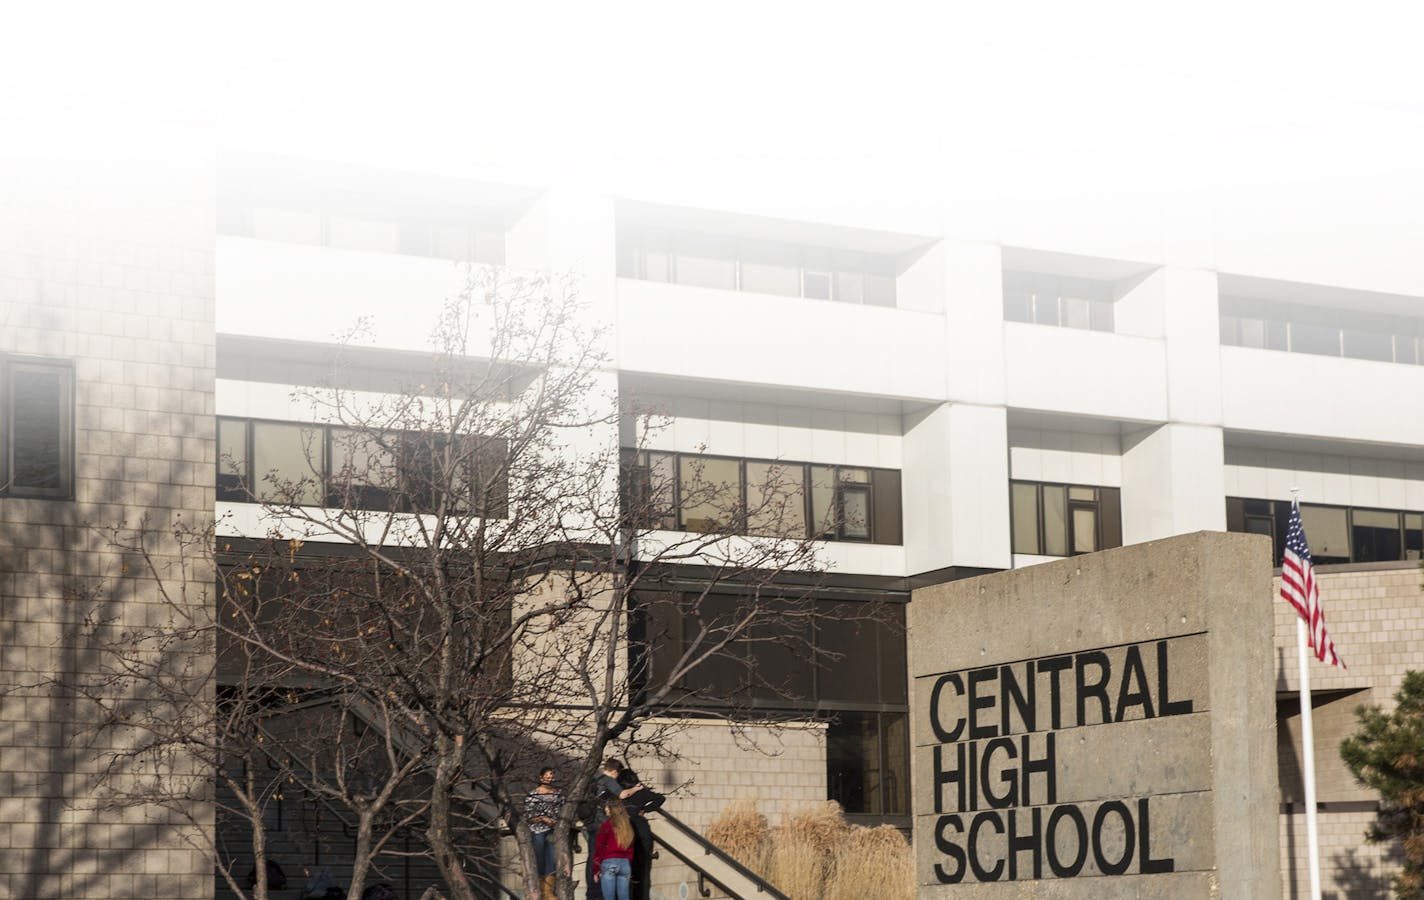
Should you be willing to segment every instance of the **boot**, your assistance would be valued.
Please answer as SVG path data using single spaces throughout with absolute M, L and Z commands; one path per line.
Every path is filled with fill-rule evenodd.
M 543 877 L 541 881 L 541 900 L 557 900 L 555 885 L 555 875 L 551 874 Z

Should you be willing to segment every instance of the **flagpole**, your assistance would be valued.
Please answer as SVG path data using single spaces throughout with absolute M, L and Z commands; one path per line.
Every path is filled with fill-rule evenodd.
M 1299 616 L 1295 615 L 1299 671 L 1301 736 L 1302 746 L 1302 762 L 1307 833 L 1310 898 L 1316 900 L 1321 898 L 1317 812 L 1315 788 L 1312 709 L 1309 677 L 1306 624 Z
M 1302 750 L 1302 772 L 1306 817 L 1310 900 L 1321 900 L 1318 830 L 1314 762 L 1312 706 L 1309 673 L 1307 627 L 1304 619 L 1295 615 L 1298 657 L 1300 714 Z M 1298 498 L 1299 488 L 1291 488 L 1293 498 Z

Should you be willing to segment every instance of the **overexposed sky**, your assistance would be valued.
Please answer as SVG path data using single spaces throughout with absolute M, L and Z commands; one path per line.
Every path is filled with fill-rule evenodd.
M 1298 256 L 1299 277 L 1333 278 L 1323 248 L 1335 247 L 1376 288 L 1424 290 L 1424 266 L 1410 261 L 1424 237 L 1424 31 L 1406 3 L 1344 6 L 1301 3 L 1039 3 L 517 3 L 372 5 L 309 3 L 51 5 L 14 14 L 0 36 L 0 88 L 87 93 L 183 106 L 212 115 L 223 146 L 537 184 L 576 184 L 614 192 L 876 223 L 1030 243 L 1072 233 L 1087 252 L 1104 241 L 1130 253 L 1134 234 L 1192 262 L 1217 263 L 1215 244 L 1272 240 L 1259 251 Z

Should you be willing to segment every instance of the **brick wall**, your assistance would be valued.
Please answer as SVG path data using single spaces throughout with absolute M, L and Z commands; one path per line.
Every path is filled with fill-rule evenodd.
M 1338 751 L 1341 740 L 1356 728 L 1354 709 L 1365 702 L 1389 706 L 1406 670 L 1424 668 L 1424 581 L 1417 563 L 1404 563 L 1325 567 L 1318 573 L 1329 632 L 1349 669 L 1341 670 L 1312 661 L 1310 671 L 1314 736 L 1322 889 L 1323 896 L 1340 900 L 1387 896 L 1389 875 L 1397 868 L 1397 846 L 1368 844 L 1363 837 L 1374 817 L 1371 809 L 1377 797 L 1357 785 L 1342 763 Z M 1301 807 L 1298 700 L 1288 695 L 1299 692 L 1294 611 L 1283 601 L 1276 600 L 1277 689 L 1285 694 L 1279 709 L 1278 744 L 1282 801 L 1291 804 L 1280 816 L 1283 888 L 1286 897 L 1308 897 L 1308 877 L 1305 817 Z
M 96 675 L 107 660 L 83 619 L 96 606 L 113 619 L 111 634 L 129 625 L 157 623 L 167 612 L 143 563 L 114 549 L 102 530 L 148 518 L 159 529 L 178 515 L 196 523 L 210 518 L 213 504 L 213 146 L 201 125 L 166 111 L 65 97 L 27 109 L 1 109 L 11 138 L 0 152 L 0 352 L 68 360 L 74 367 L 75 497 L 71 500 L 0 499 L 0 860 L 0 899 L 211 898 L 212 863 L 189 842 L 202 832 L 157 806 L 105 810 L 95 777 L 112 751 L 124 749 L 133 736 L 94 735 L 95 708 L 42 681 L 72 683 Z M 154 544 L 159 567 L 180 559 L 172 539 Z M 200 565 L 189 573 L 197 605 L 211 579 Z M 176 760 L 170 784 L 197 771 Z M 188 808 L 199 823 L 212 817 L 201 801 Z

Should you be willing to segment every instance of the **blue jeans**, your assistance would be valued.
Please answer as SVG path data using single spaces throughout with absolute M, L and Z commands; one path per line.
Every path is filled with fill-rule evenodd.
M 630 888 L 631 866 L 629 860 L 620 858 L 611 858 L 603 860 L 600 880 L 604 900 L 630 900 Z
M 536 868 L 540 877 L 555 874 L 553 831 L 531 832 L 533 844 Z

